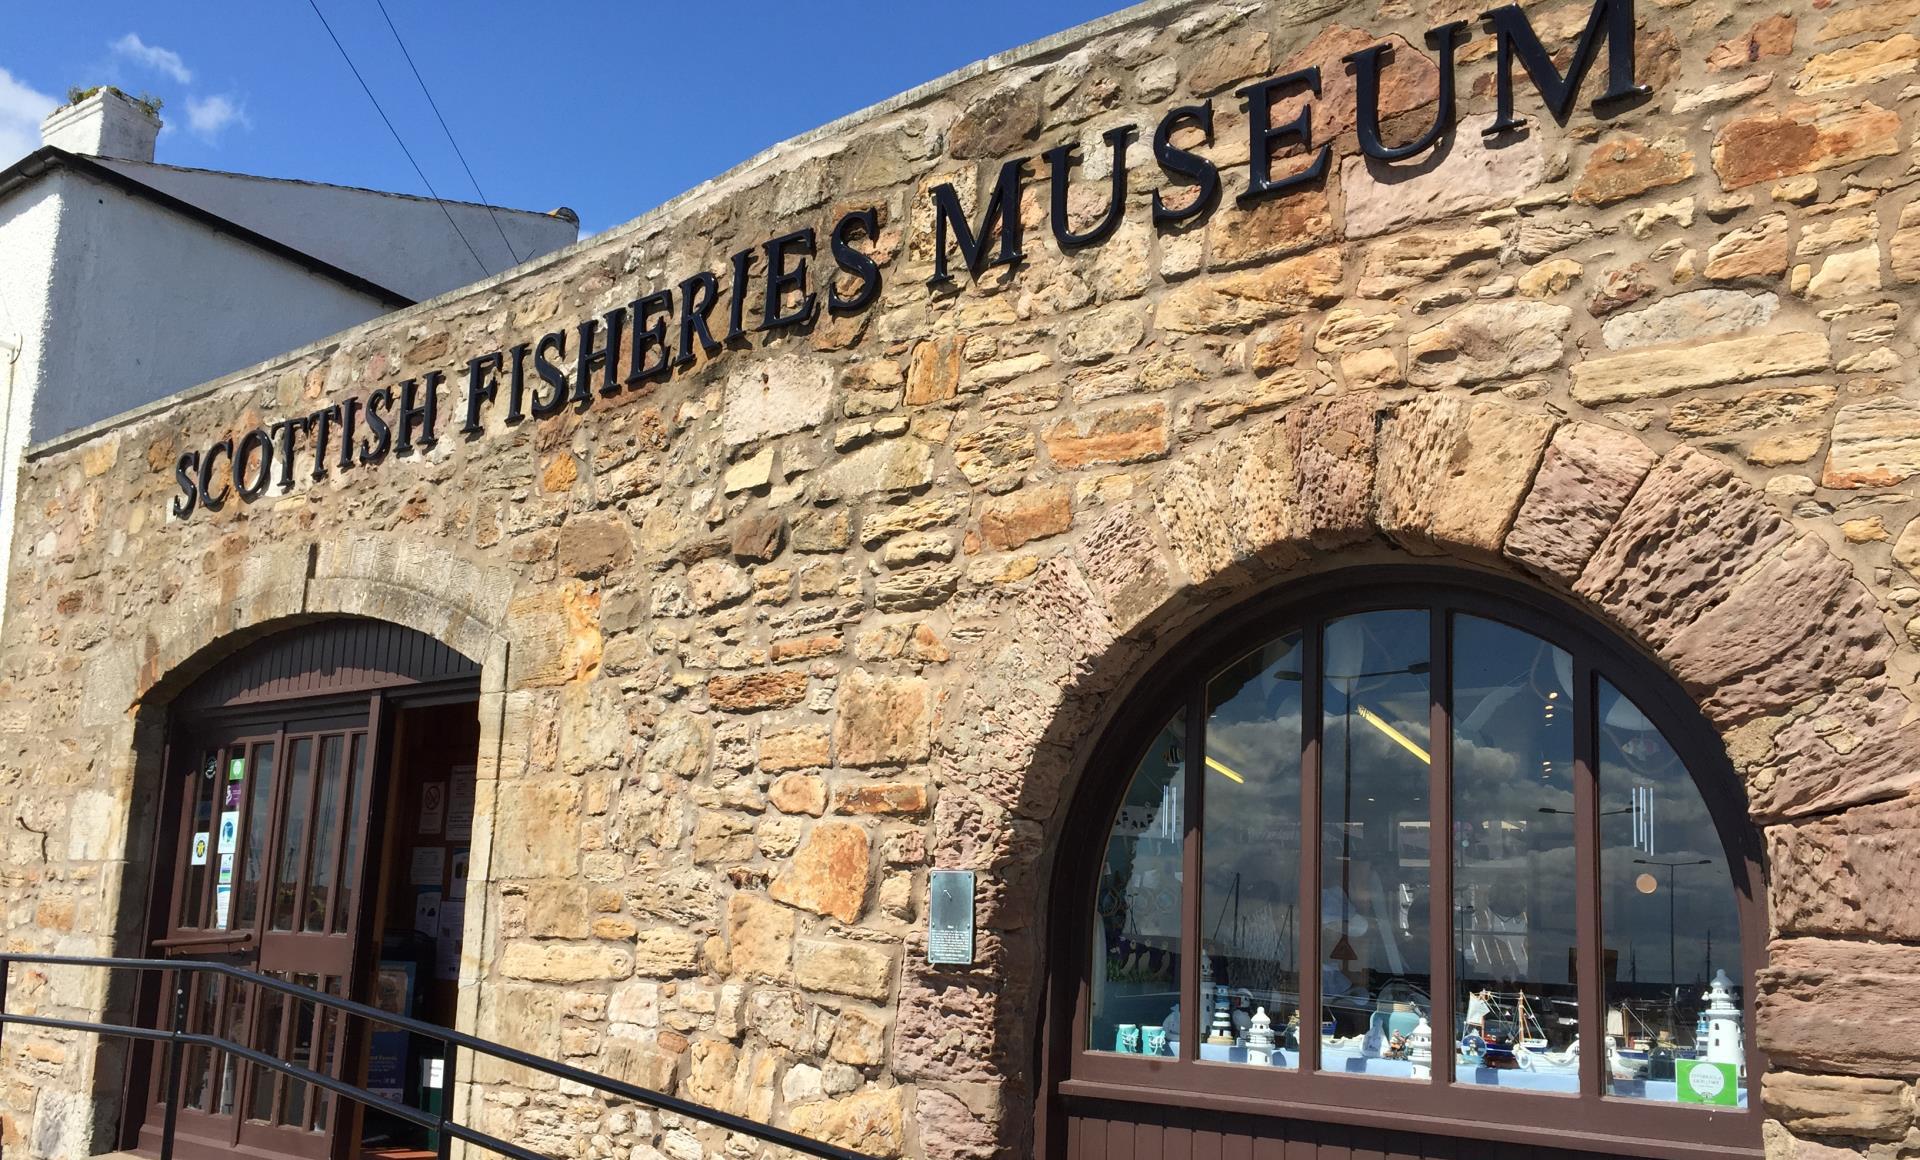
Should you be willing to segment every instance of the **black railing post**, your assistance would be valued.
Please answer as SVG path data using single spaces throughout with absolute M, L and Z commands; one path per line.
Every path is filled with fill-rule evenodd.
M 10 956 L 0 954 L 0 1037 L 4 1036 L 6 1022 L 5 1017 L 8 992 L 8 983 L 12 961 Z
M 457 1048 L 453 1043 L 443 1041 L 444 1053 L 441 1078 L 442 1083 L 437 1148 L 438 1160 L 451 1160 L 452 1137 L 447 1128 L 453 1120 L 453 1102 L 455 1090 L 455 1060 Z
M 187 970 L 174 969 L 175 988 L 167 1055 L 167 1069 L 163 1127 L 158 1160 L 172 1160 L 178 1110 L 182 1092 L 184 1046 L 180 1037 L 186 1023 L 190 988 Z

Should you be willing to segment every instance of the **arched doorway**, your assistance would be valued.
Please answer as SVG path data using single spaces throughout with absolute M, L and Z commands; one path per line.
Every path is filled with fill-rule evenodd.
M 1045 1048 L 1044 1156 L 1628 1156 L 1759 1156 L 1761 1057 L 1746 1034 L 1765 937 L 1759 842 L 1722 746 L 1684 693 L 1654 665 L 1583 614 L 1532 588 L 1465 570 L 1404 567 L 1337 572 L 1225 613 L 1154 670 L 1127 699 L 1084 771 L 1056 863 Z
M 219 959 L 311 988 L 451 1025 L 460 946 L 465 850 L 472 837 L 479 667 L 475 662 L 415 630 L 378 621 L 340 617 L 303 624 L 246 645 L 197 679 L 170 704 L 163 793 L 154 836 L 156 871 L 148 918 L 150 952 L 156 956 Z M 412 1143 L 376 1112 L 365 1113 L 299 1081 L 195 1048 L 186 1057 L 176 1156 L 329 1157 Z M 336 1020 L 304 1004 L 200 975 L 186 1014 L 190 1026 L 411 1101 L 423 1099 L 420 1043 Z M 159 1077 L 150 1070 L 138 1083 L 147 1113 L 135 1142 L 157 1144 Z

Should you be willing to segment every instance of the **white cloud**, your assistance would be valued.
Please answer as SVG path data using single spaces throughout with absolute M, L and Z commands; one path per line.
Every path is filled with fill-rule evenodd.
M 4 68 L 0 68 L 0 166 L 9 165 L 40 145 L 39 123 L 59 104 L 55 97 L 39 92 L 20 82 Z
M 148 69 L 162 74 L 181 84 L 191 83 L 192 74 L 178 53 L 162 47 L 144 43 L 137 34 L 130 32 L 110 44 L 111 51 L 117 56 L 126 58 Z
M 194 135 L 208 142 L 214 141 L 228 128 L 235 125 L 250 129 L 251 123 L 243 104 L 224 94 L 190 97 L 186 103 L 187 125 Z

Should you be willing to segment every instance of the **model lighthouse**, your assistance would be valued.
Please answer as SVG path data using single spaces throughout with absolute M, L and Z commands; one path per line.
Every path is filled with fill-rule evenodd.
M 1711 1062 L 1732 1064 L 1744 1071 L 1745 1060 L 1741 1010 L 1732 993 L 1732 982 L 1723 969 L 1716 974 L 1703 998 L 1707 1005 L 1704 1012 L 1707 1034 L 1705 1042 L 1695 1044 L 1699 1057 Z

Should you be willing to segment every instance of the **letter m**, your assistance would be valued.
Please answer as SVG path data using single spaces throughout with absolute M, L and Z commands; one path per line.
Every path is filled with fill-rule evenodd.
M 952 185 L 944 182 L 930 190 L 935 209 L 934 266 L 928 285 L 939 285 L 953 281 L 948 266 L 948 234 L 950 229 L 971 274 L 977 277 L 990 265 L 1015 265 L 1023 259 L 1020 190 L 1026 163 L 1024 159 L 1013 159 L 1003 165 L 983 211 L 978 232 L 969 224 Z M 985 241 L 998 222 L 998 254 L 989 261 Z
M 1608 86 L 1597 102 L 1615 100 L 1651 91 L 1635 82 L 1635 16 L 1633 0 L 1595 0 L 1565 76 L 1561 75 L 1520 6 L 1511 3 L 1483 14 L 1497 37 L 1497 117 L 1485 133 L 1491 135 L 1517 128 L 1525 122 L 1514 114 L 1513 62 L 1517 56 L 1554 119 L 1566 121 L 1603 38 L 1608 42 Z

